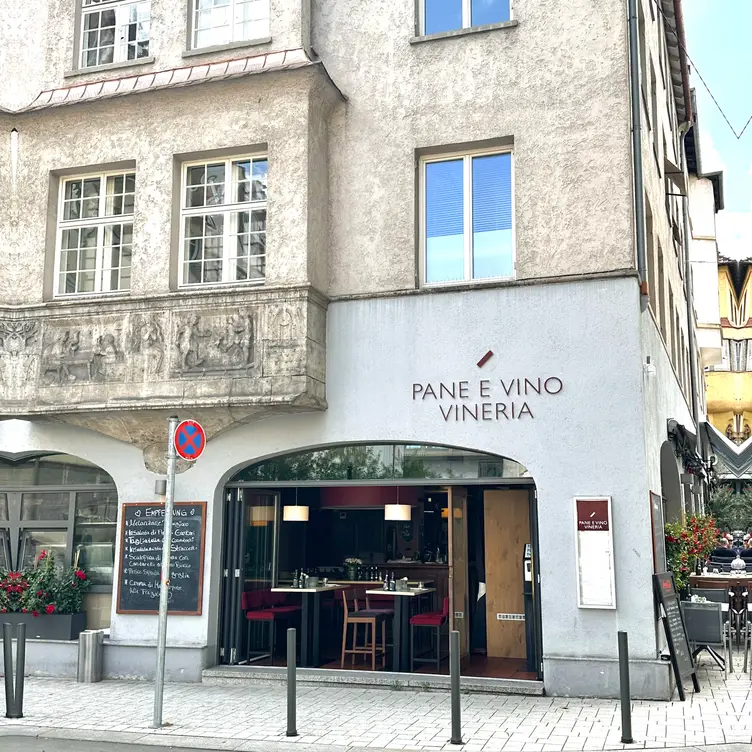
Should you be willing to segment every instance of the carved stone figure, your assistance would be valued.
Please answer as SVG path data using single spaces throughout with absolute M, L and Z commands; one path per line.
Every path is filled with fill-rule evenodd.
M 117 343 L 117 335 L 108 330 L 99 334 L 92 332 L 83 333 L 79 330 L 63 329 L 53 330 L 50 334 L 50 340 L 43 348 L 41 369 L 42 377 L 54 384 L 61 385 L 66 382 L 87 382 L 122 377 L 120 374 L 107 373 L 106 365 L 122 362 L 122 354 Z
M 105 362 L 108 358 L 117 359 L 119 353 L 114 336 L 110 332 L 96 337 L 89 362 L 89 379 L 93 380 L 106 377 L 104 366 Z
M 200 316 L 193 314 L 187 318 L 185 323 L 178 328 L 176 343 L 180 356 L 179 370 L 184 373 L 201 366 L 204 362 L 205 358 L 200 355 L 200 339 L 211 336 L 211 332 L 200 330 Z
M 159 322 L 153 319 L 148 318 L 136 321 L 131 334 L 131 352 L 144 354 L 147 374 L 158 374 L 161 370 L 164 358 L 164 336 Z
M 252 317 L 248 314 L 238 311 L 232 318 L 228 324 L 226 334 L 218 339 L 216 344 L 221 353 L 227 357 L 229 367 L 247 367 L 252 363 L 254 338 Z

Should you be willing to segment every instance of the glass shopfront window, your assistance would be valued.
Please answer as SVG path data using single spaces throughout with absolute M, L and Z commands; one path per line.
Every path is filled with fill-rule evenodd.
M 512 460 L 455 448 L 434 445 L 374 444 L 340 446 L 302 452 L 253 464 L 243 469 L 233 478 L 231 482 L 286 481 L 335 481 L 403 479 L 456 480 L 487 478 L 530 478 L 529 474 L 523 466 Z
M 56 562 L 61 566 L 77 565 L 87 570 L 95 592 L 109 592 L 112 586 L 118 505 L 113 479 L 102 469 L 80 458 L 56 454 L 30 457 L 15 461 L 0 457 L 0 568 L 13 569 L 34 566 L 43 550 L 54 551 Z

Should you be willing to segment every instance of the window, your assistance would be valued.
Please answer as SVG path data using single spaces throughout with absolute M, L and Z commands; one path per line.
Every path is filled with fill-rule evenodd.
M 199 48 L 265 38 L 269 36 L 269 0 L 192 0 L 192 47 Z
M 422 256 L 424 281 L 428 284 L 453 282 L 467 280 L 512 277 L 514 272 L 513 202 L 512 154 L 506 153 L 470 155 L 426 161 L 423 164 Z
M 149 55 L 150 6 L 149 0 L 132 1 L 120 0 L 83 0 L 82 19 L 81 67 L 84 68 L 144 58 Z
M 182 256 L 181 271 L 181 285 L 189 285 L 235 282 L 263 282 L 265 277 L 267 209 L 267 157 L 246 157 L 242 158 L 188 164 L 183 169 L 181 239 Z
M 118 502 L 113 480 L 104 470 L 80 458 L 64 455 L 48 455 L 29 458 L 14 462 L 0 457 L 0 568 L 33 566 L 42 550 L 52 550 L 60 566 L 78 565 L 86 569 L 92 584 L 104 592 L 110 592 L 113 578 Z
M 427 35 L 477 26 L 506 22 L 510 20 L 511 14 L 510 0 L 419 0 L 421 13 L 421 33 Z
M 122 291 L 130 288 L 132 242 L 135 189 L 135 172 L 92 175 L 62 180 L 60 200 L 57 248 L 57 295 Z

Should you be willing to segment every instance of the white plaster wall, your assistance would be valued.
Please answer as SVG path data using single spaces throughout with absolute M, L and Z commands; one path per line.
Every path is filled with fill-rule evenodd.
M 328 412 L 270 417 L 227 432 L 211 441 L 198 464 L 177 478 L 176 500 L 208 500 L 203 616 L 170 618 L 168 638 L 171 646 L 215 645 L 218 616 L 222 486 L 235 470 L 260 458 L 324 444 L 378 440 L 443 443 L 511 457 L 527 466 L 536 483 L 539 507 L 544 657 L 615 656 L 616 630 L 628 630 L 632 657 L 649 660 L 656 656 L 651 585 L 651 533 L 647 492 L 658 475 L 657 452 L 668 416 L 687 423 L 688 415 L 677 396 L 678 386 L 666 382 L 668 365 L 654 331 L 623 312 L 638 311 L 638 289 L 631 278 L 333 303 L 328 322 Z M 152 500 L 154 475 L 145 471 L 139 449 L 63 424 L 6 421 L 0 425 L 0 449 L 7 451 L 48 450 L 70 452 L 97 463 L 114 476 L 121 501 Z M 579 610 L 576 605 L 572 496 L 604 494 L 613 496 L 617 593 L 617 611 Z M 534 416 L 517 420 L 445 421 L 436 403 L 412 398 L 413 383 L 467 381 L 472 394 L 481 378 L 491 381 L 492 402 L 505 401 L 498 378 L 561 378 L 564 387 L 558 395 L 532 395 L 526 400 Z M 153 643 L 157 619 L 112 613 L 112 641 L 124 643 Z M 644 385 L 640 360 L 649 349 L 660 368 L 655 388 Z M 481 370 L 475 364 L 490 348 L 495 354 Z
M 41 421 L 5 420 L 0 422 L 0 452 L 16 453 L 33 451 L 66 453 L 80 457 L 100 466 L 112 476 L 117 488 L 118 502 L 155 501 L 154 482 L 158 477 L 145 469 L 141 449 L 91 431 L 62 423 Z M 113 593 L 110 634 L 112 642 L 157 643 L 157 619 L 152 616 L 117 615 L 116 610 L 116 588 Z M 203 617 L 171 616 L 168 622 L 168 641 L 171 646 L 202 646 L 207 644 L 209 591 L 204 588 Z M 215 542 L 219 546 L 219 539 L 211 534 L 213 522 L 213 505 L 209 504 L 207 514 L 207 532 L 205 558 L 208 578 Z M 176 491 L 176 501 L 189 501 L 206 498 L 205 492 L 198 493 L 189 483 L 179 482 Z M 117 563 L 120 558 L 120 531 L 118 530 L 115 557 Z
M 665 346 L 652 318 L 648 312 L 643 312 L 640 322 L 640 346 L 643 364 L 647 363 L 647 357 L 655 368 L 655 373 L 648 373 L 647 369 L 642 368 L 642 404 L 645 433 L 645 449 L 647 473 L 646 478 L 648 486 L 644 490 L 645 506 L 648 502 L 648 491 L 661 493 L 660 447 L 667 439 L 667 420 L 674 419 L 691 431 L 696 432 L 690 406 L 682 391 Z
M 210 495 L 219 509 L 222 484 L 238 468 L 259 458 L 323 444 L 383 440 L 442 443 L 508 456 L 525 464 L 535 480 L 539 498 L 544 653 L 548 656 L 615 656 L 616 630 L 628 629 L 633 658 L 656 658 L 651 589 L 651 541 L 641 404 L 640 340 L 637 317 L 623 313 L 638 310 L 638 291 L 633 279 L 621 279 L 461 293 L 447 293 L 332 304 L 328 324 L 328 412 L 320 414 L 268 418 L 231 431 L 211 441 L 202 460 L 178 481 L 181 495 L 199 492 Z M 471 388 L 480 379 L 556 376 L 565 384 L 560 395 L 531 397 L 528 402 L 535 417 L 512 421 L 445 422 L 436 404 L 412 400 L 413 382 L 470 380 Z M 579 610 L 576 605 L 572 496 L 602 494 L 613 496 L 618 611 Z M 481 371 L 475 363 L 490 349 L 496 353 Z M 211 590 L 218 592 L 217 559 L 212 568 Z M 216 616 L 209 625 L 209 641 L 215 638 Z

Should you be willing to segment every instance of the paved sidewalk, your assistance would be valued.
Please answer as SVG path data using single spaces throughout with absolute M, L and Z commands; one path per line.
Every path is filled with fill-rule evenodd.
M 620 713 L 618 701 L 491 695 L 463 695 L 462 724 L 465 747 L 450 746 L 450 698 L 448 692 L 321 686 L 298 686 L 298 736 L 292 741 L 285 736 L 285 687 L 281 684 L 247 683 L 232 685 L 172 684 L 166 686 L 164 719 L 173 725 L 157 731 L 150 728 L 154 685 L 140 682 L 112 681 L 86 685 L 65 680 L 27 679 L 24 720 L 0 719 L 0 749 L 6 749 L 1 737 L 24 735 L 210 749 L 269 751 L 322 752 L 322 745 L 341 749 L 366 748 L 388 750 L 495 752 L 577 752 L 625 748 L 620 742 Z M 721 672 L 703 664 L 700 673 L 702 693 L 688 696 L 686 702 L 633 702 L 633 733 L 636 743 L 626 748 L 670 748 L 752 742 L 752 684 L 748 676 L 734 674 L 725 682 Z

